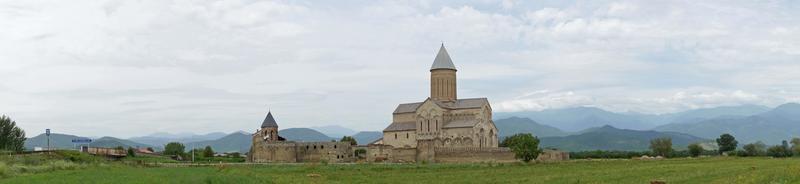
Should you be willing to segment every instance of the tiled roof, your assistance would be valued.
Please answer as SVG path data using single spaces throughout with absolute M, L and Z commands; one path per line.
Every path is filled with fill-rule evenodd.
M 415 122 L 395 122 L 391 124 L 383 131 L 400 131 L 411 130 L 415 130 L 416 128 Z
M 261 128 L 270 127 L 275 127 L 277 128 L 278 126 L 276 122 L 271 113 L 272 112 L 268 112 L 268 114 L 264 120 L 261 126 Z

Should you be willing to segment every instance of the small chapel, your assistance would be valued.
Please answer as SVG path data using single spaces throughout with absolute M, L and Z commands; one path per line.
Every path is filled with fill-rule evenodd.
M 382 144 L 400 148 L 416 148 L 419 140 L 434 140 L 434 147 L 498 147 L 497 129 L 492 119 L 492 109 L 487 98 L 467 98 L 459 99 L 457 93 L 457 70 L 443 43 L 436 56 L 430 69 L 430 97 L 421 102 L 399 104 L 392 114 L 393 118 L 392 123 L 383 130 Z

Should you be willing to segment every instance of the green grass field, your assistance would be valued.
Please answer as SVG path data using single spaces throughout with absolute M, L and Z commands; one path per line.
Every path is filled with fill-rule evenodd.
M 67 170 L 55 170 L 51 172 L 20 175 L 0 180 L 0 183 L 648 183 L 652 180 L 659 180 L 674 183 L 800 183 L 800 159 L 796 158 L 776 159 L 764 158 L 715 157 L 715 158 L 652 160 L 581 160 L 557 163 L 519 164 L 361 164 L 340 165 L 334 164 L 261 165 L 251 166 L 168 167 L 139 167 L 120 164 L 111 164 L 83 167 Z

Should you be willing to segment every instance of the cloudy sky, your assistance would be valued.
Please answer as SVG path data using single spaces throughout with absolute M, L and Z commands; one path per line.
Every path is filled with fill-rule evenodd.
M 616 112 L 668 113 L 697 108 L 749 104 L 772 106 L 800 100 L 800 1 L 511 1 L 478 0 L 474 1 L 281 1 L 215 0 L 100 0 L 42 1 L 0 0 L 0 114 L 11 116 L 31 137 L 50 127 L 56 132 L 93 136 L 109 135 L 124 137 L 160 132 L 213 132 L 252 131 L 258 128 L 268 109 L 272 110 L 282 128 L 318 126 L 336 124 L 359 130 L 380 130 L 390 123 L 392 110 L 397 104 L 424 100 L 428 95 L 428 69 L 443 41 L 459 71 L 459 97 L 488 97 L 496 112 L 529 111 L 580 106 L 593 106 Z

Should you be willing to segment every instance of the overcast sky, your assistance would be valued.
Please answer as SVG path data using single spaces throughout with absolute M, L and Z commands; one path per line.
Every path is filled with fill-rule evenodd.
M 440 45 L 443 41 L 458 69 L 459 97 L 488 97 L 496 112 L 529 111 L 580 106 L 593 106 L 617 112 L 667 113 L 697 108 L 749 104 L 775 106 L 783 103 L 800 101 L 800 1 L 524 1 L 330 1 L 316 1 L 104 0 L 0 0 L 0 114 L 10 115 L 32 137 L 50 127 L 55 132 L 92 136 L 107 135 L 125 137 L 161 132 L 210 132 L 255 131 L 270 108 L 282 128 L 319 126 L 336 124 L 359 130 L 381 130 L 391 122 L 391 113 L 397 104 L 422 101 L 429 95 L 428 70 Z

